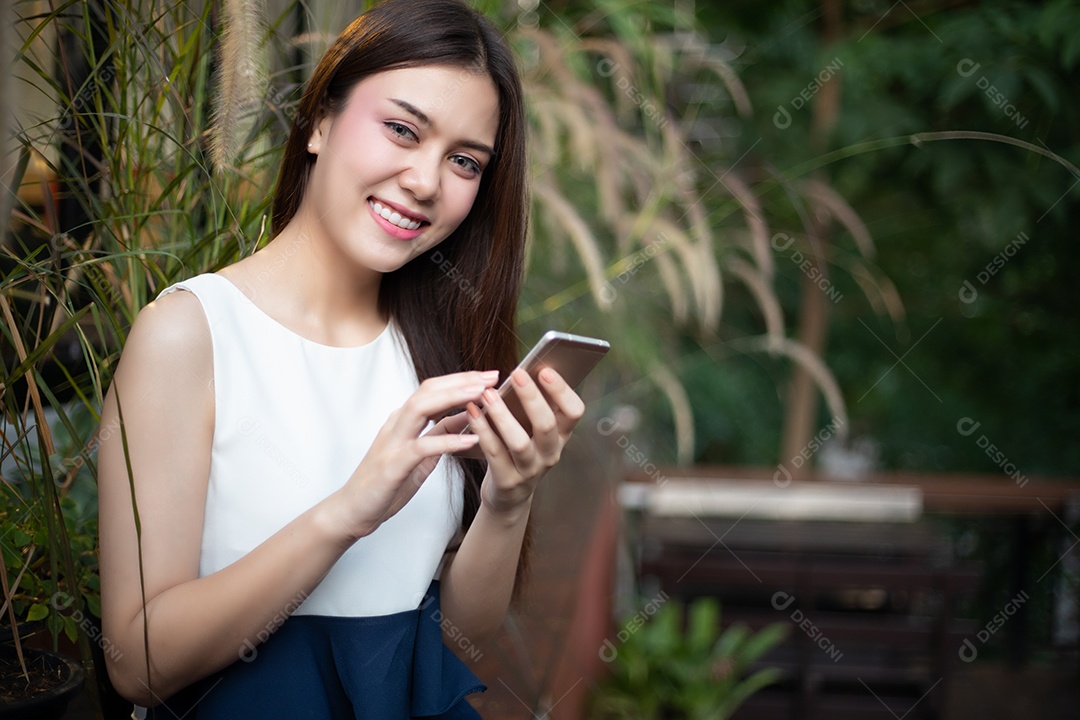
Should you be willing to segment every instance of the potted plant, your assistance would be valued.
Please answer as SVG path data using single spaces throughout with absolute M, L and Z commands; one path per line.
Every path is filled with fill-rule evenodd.
M 83 657 L 89 657 L 89 639 L 100 636 L 100 604 L 96 554 L 96 495 L 92 479 L 81 462 L 69 466 L 59 459 L 79 455 L 66 447 L 71 437 L 64 431 L 59 453 L 35 379 L 27 381 L 28 392 L 20 399 L 12 387 L 20 378 L 18 370 L 7 377 L 3 402 L 4 457 L 0 512 L 0 581 L 7 632 L 0 639 L 0 698 L 3 717 L 49 718 L 61 716 L 70 699 L 81 690 L 86 674 L 82 665 L 69 658 L 81 644 Z M 0 296 L 0 307 L 9 325 L 15 327 L 8 298 Z M 61 640 L 66 640 L 67 656 L 57 653 Z

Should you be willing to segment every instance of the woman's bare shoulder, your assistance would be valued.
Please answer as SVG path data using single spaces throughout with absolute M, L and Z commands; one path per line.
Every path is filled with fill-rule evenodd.
M 136 370 L 141 374 L 145 371 L 155 375 L 175 369 L 178 362 L 188 368 L 193 379 L 212 380 L 212 344 L 209 324 L 200 300 L 193 292 L 177 290 L 159 297 L 145 306 L 138 314 L 125 343 L 118 373 Z M 181 377 L 172 377 L 173 380 L 182 381 Z

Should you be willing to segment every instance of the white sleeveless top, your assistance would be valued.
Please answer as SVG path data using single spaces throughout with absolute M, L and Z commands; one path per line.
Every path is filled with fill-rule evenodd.
M 263 312 L 225 276 L 207 273 L 167 287 L 158 297 L 183 288 L 197 295 L 207 317 L 213 345 L 215 420 L 199 574 L 205 576 L 234 562 L 347 482 L 391 412 L 402 405 L 419 385 L 404 340 L 391 323 L 377 338 L 364 346 L 344 348 L 319 344 L 296 334 Z M 417 608 L 440 567 L 444 551 L 460 526 L 463 501 L 463 476 L 458 465 L 443 457 L 411 501 L 370 535 L 355 542 L 293 614 L 363 617 L 385 615 Z

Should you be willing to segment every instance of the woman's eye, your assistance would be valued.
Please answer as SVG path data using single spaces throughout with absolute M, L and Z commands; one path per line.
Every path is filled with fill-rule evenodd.
M 417 135 L 408 127 L 400 123 L 390 121 L 384 122 L 384 124 L 392 134 L 406 140 L 414 141 L 418 140 Z
M 466 156 L 462 156 L 458 155 L 453 157 L 451 161 L 458 165 L 472 177 L 479 175 L 481 173 L 482 169 L 476 161 Z

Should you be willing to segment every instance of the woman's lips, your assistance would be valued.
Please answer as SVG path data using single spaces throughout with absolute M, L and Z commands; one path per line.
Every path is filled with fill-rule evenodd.
M 404 240 L 411 240 L 420 235 L 430 223 L 425 219 L 416 217 L 411 214 L 400 212 L 397 206 L 391 206 L 387 203 L 373 198 L 368 198 L 367 205 L 370 213 L 377 223 L 389 234 L 396 238 Z

